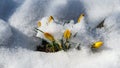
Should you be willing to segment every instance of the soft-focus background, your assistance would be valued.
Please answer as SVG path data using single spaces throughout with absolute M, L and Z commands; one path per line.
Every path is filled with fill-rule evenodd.
M 0 68 L 120 68 L 120 40 L 120 0 L 0 0 Z M 60 20 L 74 20 L 76 23 L 78 16 L 82 13 L 86 14 L 85 15 L 85 19 L 84 20 L 87 25 L 86 24 L 86 29 L 90 27 L 91 33 L 87 33 L 90 35 L 84 36 L 87 35 L 83 33 L 84 37 L 90 37 L 102 39 L 104 42 L 104 47 L 105 47 L 101 52 L 95 53 L 91 53 L 88 49 L 83 47 L 80 51 L 72 50 L 71 50 L 67 52 L 62 51 L 55 53 L 46 53 L 34 51 L 36 46 L 41 42 L 39 39 L 35 38 L 36 33 L 34 30 L 35 27 L 37 27 L 37 21 L 46 16 L 50 16 L 51 15 Z M 105 20 L 104 25 L 105 27 L 101 29 L 95 29 L 95 28 L 102 20 Z M 99 38 L 95 36 L 99 34 Z M 96 34 L 94 35 L 91 34 Z M 89 41 L 92 42 L 94 41 Z

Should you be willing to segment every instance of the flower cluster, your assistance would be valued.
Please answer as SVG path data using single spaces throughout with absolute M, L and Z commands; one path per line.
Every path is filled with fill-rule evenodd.
M 62 50 L 66 51 L 70 49 L 71 48 L 77 48 L 79 49 L 81 44 L 79 40 L 79 34 L 78 34 L 80 29 L 85 27 L 80 27 L 82 26 L 81 22 L 82 22 L 84 18 L 84 14 L 81 14 L 79 18 L 78 17 L 78 22 L 75 24 L 73 20 L 68 21 L 66 22 L 67 21 L 61 22 L 55 21 L 55 18 L 54 20 L 53 16 L 43 18 L 42 20 L 38 21 L 38 27 L 36 28 L 37 32 L 36 38 L 37 37 L 41 39 L 45 41 L 43 42 L 47 43 L 42 46 L 44 47 L 40 46 L 39 45 L 39 49 L 46 52 L 56 52 Z M 97 42 L 96 42 L 90 47 L 93 48 L 98 48 L 102 46 L 103 44 L 103 42 L 99 41 Z

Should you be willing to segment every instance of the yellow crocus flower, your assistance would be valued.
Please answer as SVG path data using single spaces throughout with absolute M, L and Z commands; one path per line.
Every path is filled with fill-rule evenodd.
M 39 21 L 37 24 L 38 28 L 39 27 L 41 26 L 41 22 Z
M 48 23 L 50 23 L 54 20 L 53 16 L 50 16 L 48 20 Z
M 92 46 L 92 48 L 100 48 L 103 44 L 103 42 L 102 41 L 99 41 L 95 42 Z
M 69 39 L 71 36 L 71 31 L 68 29 L 64 31 L 64 37 L 65 39 Z
M 51 41 L 55 41 L 54 37 L 49 33 L 45 32 L 44 34 L 45 38 L 46 38 Z
M 78 19 L 78 23 L 80 23 L 81 19 L 84 17 L 84 13 L 83 15 L 82 13 Z

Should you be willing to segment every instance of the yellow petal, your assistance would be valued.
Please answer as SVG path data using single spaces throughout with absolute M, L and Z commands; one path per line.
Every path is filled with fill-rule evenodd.
M 44 33 L 45 38 L 46 38 L 51 41 L 54 41 L 54 37 L 49 33 Z
M 71 31 L 68 29 L 64 31 L 64 37 L 65 39 L 69 39 L 71 36 Z
M 79 18 L 78 17 L 78 22 L 79 24 L 81 20 L 82 20 L 84 16 L 84 14 L 81 14 Z
M 100 48 L 103 44 L 103 42 L 99 41 L 95 42 L 92 46 L 92 48 Z
M 48 20 L 48 23 L 50 23 L 54 20 L 53 16 L 50 16 Z
M 38 27 L 42 26 L 41 25 L 41 22 L 40 21 L 37 23 Z

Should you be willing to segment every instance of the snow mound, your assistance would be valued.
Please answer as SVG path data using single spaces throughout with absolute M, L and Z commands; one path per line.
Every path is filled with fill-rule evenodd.
M 86 0 L 80 0 L 80 1 L 83 5 L 85 9 L 85 13 L 87 14 L 87 21 L 91 28 L 95 28 L 96 26 L 97 24 L 98 26 L 98 22 L 99 23 L 107 17 L 108 17 L 112 14 L 115 13 L 120 10 L 119 6 L 120 6 L 119 2 L 120 4 L 120 0 L 113 0 L 115 1 L 111 0 L 96 0 L 92 1 Z
M 120 41 L 119 43 L 120 39 L 120 21 L 119 16 L 120 18 L 120 12 L 117 12 L 111 15 L 111 16 L 107 18 L 104 24 L 105 26 L 105 34 L 104 38 L 106 38 L 107 46 L 108 46 L 113 49 L 115 50 L 119 50 L 120 45 L 119 47 Z
M 0 28 L 1 26 L 0 31 L 0 45 L 8 45 L 8 43 L 10 40 L 10 39 L 12 36 L 11 28 L 10 28 L 9 24 L 4 21 L 0 19 Z
M 120 53 L 110 50 L 111 51 L 104 51 L 100 53 L 93 54 L 88 52 L 86 49 L 82 49 L 81 51 L 77 51 L 73 50 L 68 52 L 64 52 L 62 51 L 55 53 L 50 53 L 36 52 L 27 50 L 22 48 L 10 50 L 9 49 L 1 48 L 0 51 L 0 58 L 2 58 L 0 62 L 0 67 L 5 68 L 119 68 L 120 66 L 119 67 L 120 63 L 119 65 L 120 59 L 119 61 L 120 57 L 119 59 L 120 55 Z

